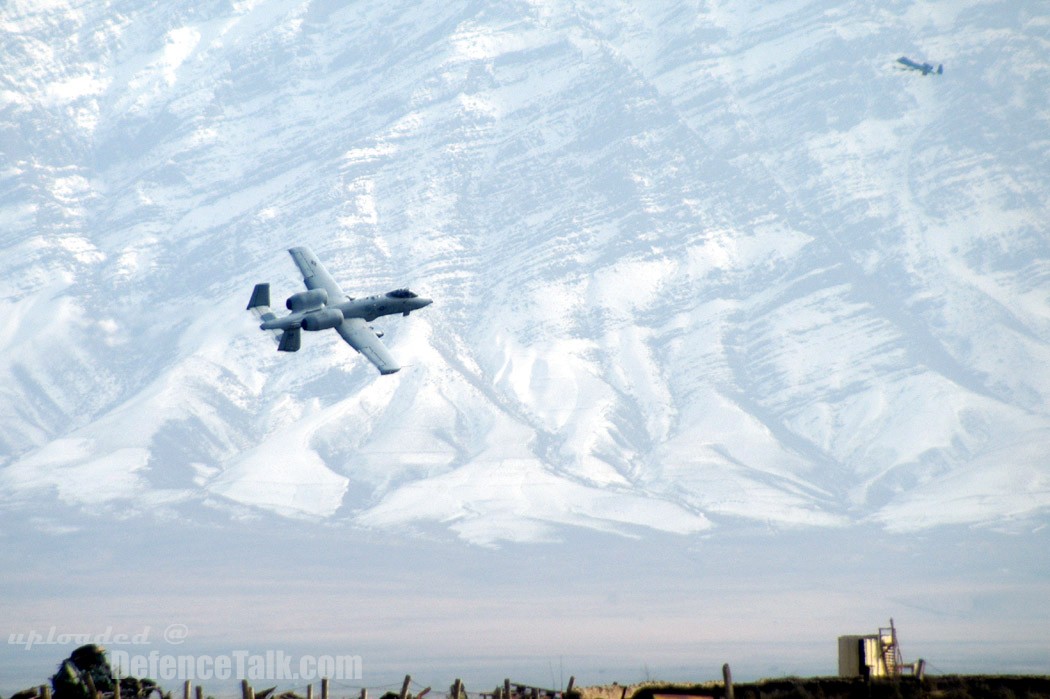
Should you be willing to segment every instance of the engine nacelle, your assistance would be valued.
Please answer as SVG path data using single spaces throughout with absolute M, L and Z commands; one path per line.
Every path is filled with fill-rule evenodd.
M 288 310 L 295 312 L 305 311 L 323 306 L 327 303 L 328 297 L 327 292 L 323 289 L 314 289 L 308 291 L 296 293 L 288 298 L 286 302 L 286 306 Z
M 302 329 L 308 331 L 316 331 L 334 328 L 341 324 L 345 318 L 339 309 L 333 308 L 327 308 L 314 312 L 310 313 L 303 317 L 301 324 Z

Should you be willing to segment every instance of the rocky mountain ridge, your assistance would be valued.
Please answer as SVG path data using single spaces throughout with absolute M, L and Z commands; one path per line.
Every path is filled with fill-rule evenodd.
M 9 4 L 0 15 L 6 53 L 0 100 L 2 254 L 0 258 L 0 481 L 8 508 L 43 496 L 113 514 L 152 510 L 180 517 L 202 506 L 237 513 L 259 511 L 375 527 L 443 526 L 475 544 L 548 539 L 564 524 L 637 534 L 648 528 L 689 534 L 748 520 L 779 526 L 836 526 L 873 519 L 891 530 L 1042 520 L 1050 503 L 1050 237 L 1047 230 L 1047 17 L 1006 3 L 921 3 L 874 9 L 858 3 L 506 3 L 305 3 L 288 0 L 89 6 L 57 1 Z M 307 336 L 298 355 L 280 355 L 243 309 L 254 282 L 271 281 L 275 297 L 302 288 L 284 248 L 310 244 L 351 295 L 411 286 L 436 299 L 432 308 L 381 325 L 405 371 L 383 378 L 332 333 Z M 925 76 L 894 67 L 901 52 L 945 63 L 945 74 Z

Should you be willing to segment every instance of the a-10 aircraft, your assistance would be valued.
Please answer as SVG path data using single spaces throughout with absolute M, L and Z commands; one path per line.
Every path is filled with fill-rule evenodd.
M 294 352 L 300 350 L 302 329 L 309 332 L 334 328 L 347 343 L 373 363 L 383 375 L 395 373 L 401 368 L 381 341 L 382 332 L 377 332 L 367 324 L 381 316 L 401 313 L 405 316 L 432 303 L 431 299 L 421 297 L 407 289 L 399 289 L 380 295 L 354 299 L 346 295 L 310 249 L 304 246 L 288 249 L 303 278 L 308 291 L 295 293 L 287 299 L 286 306 L 291 313 L 283 317 L 277 317 L 270 308 L 269 283 L 255 285 L 248 307 L 262 322 L 259 329 L 272 331 L 277 338 L 279 351 Z
M 921 71 L 924 76 L 934 72 L 939 75 L 943 74 L 943 64 L 939 64 L 935 69 L 933 65 L 929 63 L 924 63 L 920 64 L 907 57 L 901 56 L 903 57 L 898 58 L 897 62 L 909 69 Z

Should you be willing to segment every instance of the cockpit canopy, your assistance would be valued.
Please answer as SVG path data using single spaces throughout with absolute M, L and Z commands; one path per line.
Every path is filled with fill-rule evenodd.
M 391 291 L 386 294 L 388 297 L 400 299 L 407 299 L 416 298 L 418 295 L 406 288 Z

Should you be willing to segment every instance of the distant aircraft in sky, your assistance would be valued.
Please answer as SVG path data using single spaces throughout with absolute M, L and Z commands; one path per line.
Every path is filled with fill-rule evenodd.
M 901 56 L 897 61 L 900 64 L 909 69 L 921 71 L 923 75 L 927 75 L 934 71 L 937 75 L 943 74 L 943 64 L 939 64 L 935 69 L 933 65 L 929 63 L 924 63 L 920 64 L 906 57 Z
M 308 247 L 301 246 L 288 249 L 303 278 L 308 291 L 295 293 L 287 299 L 286 306 L 291 313 L 279 319 L 270 308 L 269 283 L 256 284 L 248 306 L 262 322 L 260 329 L 272 331 L 277 338 L 279 351 L 295 352 L 300 349 L 302 329 L 309 332 L 333 328 L 347 343 L 373 363 L 383 375 L 395 373 L 401 369 L 380 339 L 382 335 L 367 324 L 381 316 L 400 313 L 405 316 L 432 303 L 431 299 L 421 297 L 407 289 L 399 289 L 380 295 L 357 299 L 347 296 Z

